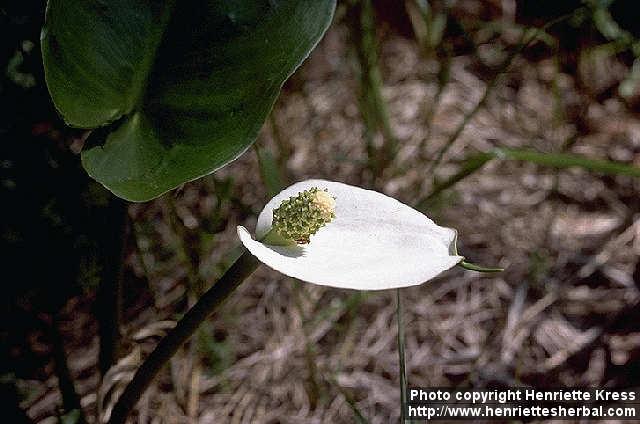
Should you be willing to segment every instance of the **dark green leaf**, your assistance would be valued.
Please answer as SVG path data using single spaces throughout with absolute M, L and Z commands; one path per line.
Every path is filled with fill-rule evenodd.
M 136 201 L 149 200 L 181 184 L 212 172 L 242 154 L 254 140 L 283 83 L 308 55 L 329 25 L 335 5 L 335 0 L 208 1 L 196 0 L 170 2 L 75 0 L 50 0 L 42 36 L 42 47 L 48 86 L 57 108 L 70 125 L 91 128 L 109 124 L 105 129 L 93 132 L 82 155 L 83 164 L 88 173 L 120 197 Z
M 109 123 L 132 111 L 143 94 L 144 87 L 170 14 L 174 4 L 165 1 L 149 2 L 138 0 L 89 1 L 85 0 L 50 0 L 47 7 L 46 22 L 41 34 L 43 59 L 47 84 L 55 105 L 69 125 L 84 128 L 93 128 Z

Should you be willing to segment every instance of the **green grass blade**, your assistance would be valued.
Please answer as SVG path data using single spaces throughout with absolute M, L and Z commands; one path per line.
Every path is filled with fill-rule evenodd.
M 368 424 L 369 422 L 367 419 L 357 406 L 356 401 L 352 395 L 344 388 L 340 385 L 334 376 L 327 373 L 322 376 L 328 384 L 336 388 L 343 396 L 352 411 L 354 415 L 354 422 L 361 424 Z
M 579 155 L 568 153 L 543 153 L 534 151 L 530 149 L 498 148 L 490 152 L 472 154 L 462 161 L 461 169 L 455 174 L 444 181 L 436 184 L 430 193 L 416 203 L 416 209 L 423 210 L 433 198 L 484 167 L 485 164 L 494 159 L 523 161 L 543 166 L 559 169 L 581 168 L 588 171 L 608 175 L 619 175 L 640 178 L 640 167 L 619 162 L 599 159 L 592 159 Z
M 592 159 L 579 155 L 567 153 L 542 153 L 527 149 L 516 149 L 500 148 L 492 151 L 493 157 L 498 158 L 523 161 L 545 166 L 562 169 L 575 168 L 581 168 L 593 172 L 609 175 L 622 175 L 636 177 L 640 177 L 640 167 L 635 166 L 613 161 Z
M 284 188 L 284 183 L 277 162 L 269 150 L 262 147 L 255 143 L 255 149 L 258 159 L 259 166 L 262 179 L 267 189 L 270 198 L 278 194 Z
M 490 153 L 478 153 L 470 156 L 463 161 L 459 171 L 455 174 L 442 182 L 436 183 L 430 193 L 416 203 L 416 208 L 420 210 L 425 207 L 428 202 L 442 192 L 446 190 L 465 178 L 473 174 L 477 171 L 483 168 L 486 163 L 495 158 L 495 155 Z

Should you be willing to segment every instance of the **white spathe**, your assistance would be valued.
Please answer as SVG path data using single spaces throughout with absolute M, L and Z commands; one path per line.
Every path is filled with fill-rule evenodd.
M 378 290 L 412 286 L 422 284 L 460 262 L 463 258 L 455 253 L 456 230 L 440 227 L 422 213 L 384 194 L 337 182 L 322 180 L 306 180 L 288 187 L 269 201 L 259 216 L 256 229 L 256 239 L 260 239 L 271 229 L 273 212 L 283 200 L 314 187 L 327 190 L 336 200 L 335 219 L 319 230 L 306 245 L 288 246 L 270 246 L 254 239 L 244 227 L 238 226 L 238 234 L 242 243 L 251 253 L 268 266 L 286 275 L 311 283 L 328 286 L 361 290 Z

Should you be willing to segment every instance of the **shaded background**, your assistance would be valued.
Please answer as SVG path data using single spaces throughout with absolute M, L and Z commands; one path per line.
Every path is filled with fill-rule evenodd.
M 327 178 L 378 189 L 428 213 L 437 223 L 459 229 L 460 252 L 476 263 L 503 265 L 507 271 L 490 277 L 455 269 L 427 285 L 404 290 L 407 368 L 409 385 L 497 387 L 503 385 L 636 387 L 640 378 L 640 313 L 638 303 L 640 236 L 638 179 L 573 169 L 559 170 L 522 161 L 494 159 L 479 163 L 477 154 L 500 147 L 531 148 L 546 154 L 568 152 L 640 166 L 640 54 L 638 13 L 632 1 L 597 2 L 559 1 L 408 1 L 342 2 L 323 41 L 286 85 L 254 148 L 226 168 L 146 204 L 127 204 L 114 198 L 81 169 L 78 153 L 87 134 L 65 127 L 53 108 L 44 84 L 38 39 L 44 12 L 43 2 L 26 0 L 0 7 L 2 59 L 0 141 L 3 289 L 0 335 L 1 396 L 12 404 L 8 422 L 94 422 L 157 341 L 238 254 L 235 225 L 254 226 L 258 211 L 281 185 L 311 177 Z M 172 362 L 139 405 L 136 420 L 143 422 L 363 422 L 386 423 L 399 420 L 399 393 L 394 292 L 361 293 L 302 284 L 263 267 L 234 294 Z M 560 22 L 537 34 L 537 41 L 523 48 L 522 37 L 560 17 Z M 464 177 L 454 184 L 442 185 L 452 174 Z

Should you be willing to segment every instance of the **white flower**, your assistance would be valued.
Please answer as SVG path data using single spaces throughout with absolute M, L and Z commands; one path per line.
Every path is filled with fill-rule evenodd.
M 269 201 L 258 217 L 255 240 L 242 225 L 237 228 L 240 239 L 246 248 L 263 263 L 284 274 L 298 279 L 320 285 L 363 290 L 376 290 L 405 287 L 422 284 L 462 261 L 463 257 L 457 255 L 455 247 L 456 230 L 438 226 L 426 216 L 412 208 L 383 194 L 337 182 L 321 180 L 308 180 L 291 185 Z M 285 201 L 299 201 L 302 195 L 311 196 L 323 207 L 333 207 L 335 202 L 334 218 L 310 235 L 306 244 L 287 243 L 269 244 L 261 240 L 271 231 L 267 240 L 273 241 L 272 221 L 274 211 Z

